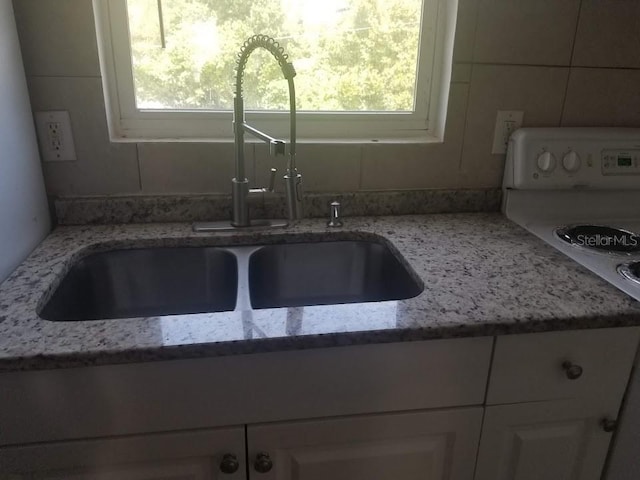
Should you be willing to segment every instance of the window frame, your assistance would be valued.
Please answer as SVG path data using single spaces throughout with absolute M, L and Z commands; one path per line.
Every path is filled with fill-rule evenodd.
M 458 0 L 423 0 L 417 69 L 415 112 L 311 112 L 297 111 L 298 141 L 328 141 L 332 142 L 397 140 L 442 141 L 448 100 L 457 7 Z M 182 110 L 144 110 L 136 107 L 126 0 L 93 0 L 104 93 L 111 141 L 148 141 L 161 140 L 184 141 L 202 140 L 215 141 L 233 141 L 232 111 Z M 246 111 L 247 122 L 277 137 L 288 137 L 289 112 Z M 430 20 L 425 27 L 425 18 Z

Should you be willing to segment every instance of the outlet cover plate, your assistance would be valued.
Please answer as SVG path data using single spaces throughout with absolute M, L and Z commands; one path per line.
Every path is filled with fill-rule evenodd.
M 76 156 L 75 149 L 69 114 L 68 111 L 45 111 L 34 113 L 39 146 L 43 161 L 76 161 Z
M 524 111 L 498 111 L 497 114 L 492 150 L 492 154 L 506 154 L 508 142 L 512 133 L 516 130 L 522 127 Z

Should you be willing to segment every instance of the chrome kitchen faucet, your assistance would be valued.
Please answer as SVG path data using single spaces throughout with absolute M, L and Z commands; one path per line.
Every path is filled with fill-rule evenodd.
M 293 64 L 288 61 L 288 56 L 276 40 L 266 35 L 254 35 L 243 44 L 238 55 L 236 70 L 233 123 L 235 144 L 235 176 L 232 180 L 232 219 L 230 225 L 220 225 L 220 222 L 198 223 L 193 226 L 195 231 L 207 231 L 234 228 L 261 227 L 279 227 L 286 226 L 288 222 L 278 221 L 251 221 L 249 213 L 249 197 L 254 194 L 263 194 L 274 189 L 275 169 L 271 169 L 270 186 L 266 188 L 250 189 L 245 170 L 244 145 L 244 133 L 248 132 L 269 145 L 270 155 L 286 155 L 286 145 L 284 141 L 273 137 L 249 125 L 245 120 L 243 93 L 243 79 L 248 59 L 252 52 L 260 47 L 269 51 L 278 62 L 289 87 L 290 119 L 290 133 L 289 156 L 286 172 L 284 176 L 288 215 L 288 221 L 291 222 L 302 218 L 302 177 L 296 167 L 296 107 L 294 78 L 296 74 Z

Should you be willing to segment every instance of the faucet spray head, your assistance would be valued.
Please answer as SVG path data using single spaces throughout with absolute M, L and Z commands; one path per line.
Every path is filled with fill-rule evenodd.
M 281 65 L 281 69 L 283 73 L 285 79 L 289 80 L 295 78 L 296 74 L 295 68 L 293 64 L 289 62 L 287 62 Z

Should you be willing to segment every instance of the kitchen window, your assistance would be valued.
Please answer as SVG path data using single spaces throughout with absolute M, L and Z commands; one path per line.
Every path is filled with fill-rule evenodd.
M 94 0 L 104 86 L 111 134 L 114 140 L 136 139 L 207 139 L 228 140 L 232 138 L 232 105 L 236 55 L 245 40 L 256 32 L 272 36 L 283 46 L 297 72 L 295 80 L 298 109 L 298 132 L 301 139 L 331 140 L 442 139 L 447 100 L 457 0 Z M 276 136 L 287 137 L 288 117 L 287 85 L 275 60 L 265 51 L 256 51 L 249 61 L 245 76 L 245 104 L 248 122 Z

